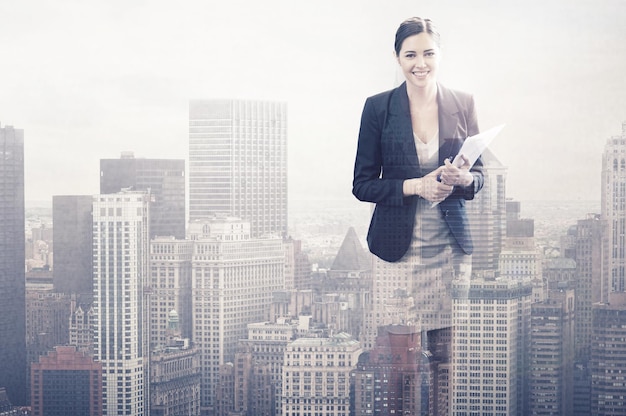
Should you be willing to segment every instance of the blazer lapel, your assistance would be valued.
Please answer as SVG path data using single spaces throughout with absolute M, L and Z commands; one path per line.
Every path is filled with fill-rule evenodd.
M 459 137 L 457 127 L 459 123 L 458 112 L 460 111 L 455 100 L 451 96 L 447 89 L 440 84 L 438 84 L 437 96 L 439 112 L 439 161 L 441 166 L 446 158 L 456 156 L 465 137 Z
M 396 88 L 390 100 L 389 107 L 389 116 L 388 125 L 393 126 L 394 134 L 394 139 L 402 142 L 403 155 L 406 160 L 408 166 L 417 168 L 419 173 L 419 162 L 414 140 L 408 97 L 406 87 L 406 81 Z

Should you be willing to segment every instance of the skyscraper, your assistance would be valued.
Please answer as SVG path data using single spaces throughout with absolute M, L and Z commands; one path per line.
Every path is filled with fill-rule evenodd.
M 149 414 L 148 373 L 149 357 L 147 324 L 143 286 L 147 284 L 149 236 L 148 227 L 149 194 L 141 192 L 123 192 L 118 194 L 99 195 L 93 196 L 93 258 L 95 329 L 95 357 L 103 365 L 103 414 L 111 416 L 120 414 L 138 416 Z
M 287 112 L 286 103 L 280 102 L 225 100 L 191 100 L 189 112 L 189 215 L 191 221 L 206 218 L 216 214 L 224 214 L 240 218 L 251 223 L 251 237 L 272 234 L 282 236 L 287 233 Z
M 491 416 L 502 415 L 514 415 L 521 416 L 525 414 L 526 398 L 525 373 L 527 369 L 525 358 L 527 351 L 532 287 L 529 281 L 521 281 L 510 279 L 480 278 L 474 277 L 468 287 L 461 285 L 455 286 L 453 293 L 453 312 L 454 334 L 452 338 L 452 381 L 451 416 L 476 415 Z
M 53 196 L 53 223 L 55 228 L 54 237 L 54 258 L 53 279 L 55 291 L 68 294 L 73 293 L 83 295 L 84 300 L 89 301 L 93 290 L 92 271 L 92 195 L 77 195 L 75 196 Z
M 622 123 L 622 135 L 609 138 L 605 146 L 602 164 L 601 215 L 605 225 L 603 253 L 604 261 L 603 273 L 607 276 L 601 280 L 607 280 L 611 291 L 626 291 L 626 122 Z
M 593 316 L 591 358 L 590 366 L 592 383 L 591 392 L 591 416 L 614 416 L 626 414 L 626 381 L 624 377 L 624 368 L 626 368 L 626 292 L 614 292 L 609 294 L 609 303 L 594 303 L 592 312 Z
M 150 237 L 161 236 L 173 236 L 180 240 L 185 238 L 186 215 L 185 210 L 185 161 L 181 159 L 155 159 L 135 158 L 132 152 L 124 152 L 119 159 L 100 159 L 100 194 L 118 193 L 127 187 L 135 191 L 145 191 L 149 190 L 152 198 L 150 212 Z
M 24 131 L 10 126 L 0 127 L 0 335 L 0 387 L 5 387 L 9 398 L 14 405 L 27 404 L 26 376 L 25 319 L 25 217 L 24 186 Z
M 238 341 L 247 337 L 247 323 L 262 321 L 268 314 L 272 300 L 272 293 L 284 287 L 284 267 L 285 257 L 282 239 L 278 237 L 250 238 L 250 224 L 231 218 L 200 222 L 192 222 L 189 229 L 190 239 L 194 241 L 192 263 L 192 306 L 193 340 L 201 350 L 202 379 L 201 396 L 203 415 L 211 411 L 214 404 L 215 388 L 219 380 L 220 366 L 234 359 Z

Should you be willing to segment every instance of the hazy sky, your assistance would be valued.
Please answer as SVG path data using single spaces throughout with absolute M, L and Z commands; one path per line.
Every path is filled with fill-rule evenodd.
M 289 189 L 291 198 L 350 198 L 352 173 L 360 115 L 366 97 L 395 86 L 399 73 L 392 54 L 394 32 L 401 21 L 410 16 L 431 17 L 439 27 L 443 43 L 440 81 L 449 87 L 474 93 L 481 129 L 507 123 L 491 148 L 508 169 L 507 196 L 520 200 L 552 199 L 557 200 L 600 199 L 601 152 L 608 137 L 621 134 L 626 116 L 626 2 L 622 0 L 490 1 L 319 0 L 315 1 L 217 1 L 24 0 L 0 2 L 0 123 L 25 130 L 26 200 L 47 200 L 61 194 L 98 194 L 99 158 L 118 158 L 121 151 L 132 150 L 138 158 L 187 158 L 188 145 L 188 99 L 243 98 L 287 101 L 289 125 Z

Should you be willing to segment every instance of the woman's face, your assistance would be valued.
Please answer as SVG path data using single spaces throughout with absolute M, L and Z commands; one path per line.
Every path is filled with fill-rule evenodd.
M 397 58 L 408 84 L 418 88 L 424 88 L 436 85 L 436 80 L 437 70 L 440 58 L 440 50 L 429 34 L 423 31 L 422 33 L 408 37 L 403 41 L 402 46 Z

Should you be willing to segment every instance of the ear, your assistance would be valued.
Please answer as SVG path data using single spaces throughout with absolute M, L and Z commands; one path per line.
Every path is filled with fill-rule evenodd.
M 392 54 L 395 59 L 400 66 L 400 61 L 399 57 L 396 53 L 395 50 L 391 52 L 393 53 Z

